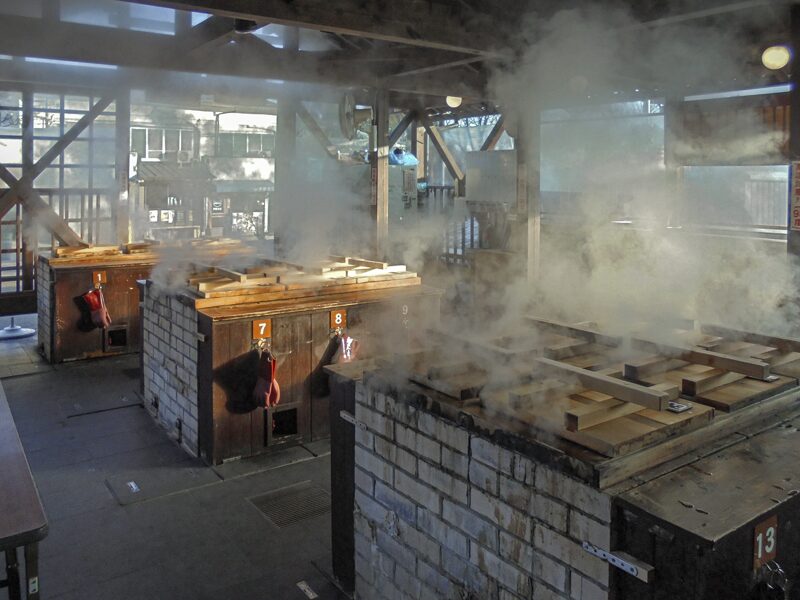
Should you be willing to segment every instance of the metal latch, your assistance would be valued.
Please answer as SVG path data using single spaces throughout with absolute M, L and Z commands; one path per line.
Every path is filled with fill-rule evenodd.
M 340 418 L 349 423 L 362 429 L 362 430 L 366 430 L 367 428 L 365 423 L 357 421 L 354 415 L 344 410 L 340 410 L 339 414 Z
M 582 544 L 583 549 L 591 554 L 600 558 L 606 561 L 613 566 L 620 569 L 629 574 L 646 583 L 651 583 L 654 573 L 654 567 L 643 562 L 622 551 L 609 552 L 601 549 L 588 542 L 584 541 Z

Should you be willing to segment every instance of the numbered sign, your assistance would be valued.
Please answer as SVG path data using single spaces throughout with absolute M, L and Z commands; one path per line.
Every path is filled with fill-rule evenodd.
M 333 329 L 342 328 L 346 327 L 347 321 L 347 315 L 345 310 L 336 310 L 330 312 L 330 328 Z
M 259 319 L 252 321 L 252 337 L 254 340 L 271 338 L 271 319 Z
M 775 559 L 777 554 L 777 545 L 778 525 L 777 514 L 760 523 L 755 527 L 754 534 L 754 569 L 759 569 L 761 565 Z
M 92 275 L 93 283 L 95 285 L 107 284 L 107 275 L 106 271 L 94 271 Z
M 403 304 L 401 308 L 401 321 L 404 328 L 408 328 L 410 320 L 409 319 L 409 307 L 407 304 Z

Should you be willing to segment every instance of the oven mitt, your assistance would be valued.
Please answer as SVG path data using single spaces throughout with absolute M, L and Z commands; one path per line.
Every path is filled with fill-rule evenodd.
M 277 363 L 274 357 L 269 350 L 265 350 L 260 354 L 257 370 L 257 380 L 253 394 L 256 404 L 266 408 L 276 406 L 280 400 L 280 388 L 275 377 L 277 367 Z
M 98 289 L 93 289 L 82 296 L 90 311 L 92 321 L 97 327 L 106 328 L 111 324 L 111 320 L 105 302 L 102 290 Z

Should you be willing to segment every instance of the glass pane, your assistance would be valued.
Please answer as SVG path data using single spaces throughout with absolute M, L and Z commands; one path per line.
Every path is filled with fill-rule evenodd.
M 114 186 L 115 178 L 115 172 L 113 168 L 95 168 L 93 171 L 93 184 L 95 188 L 111 188 Z
M 246 134 L 232 134 L 233 138 L 233 156 L 244 156 L 246 153 Z
M 34 136 L 60 136 L 60 117 L 59 113 L 45 112 L 40 112 L 36 111 L 33 115 Z
M 115 165 L 115 156 L 116 150 L 115 143 L 111 141 L 94 141 L 92 147 L 92 155 L 95 166 L 106 165 Z
M 274 151 L 275 138 L 273 134 L 266 134 L 262 136 L 262 151 Z
M 131 151 L 136 152 L 139 156 L 144 157 L 146 154 L 146 130 L 142 129 L 131 129 Z
M 34 139 L 34 162 L 38 162 L 43 155 L 56 143 L 56 140 L 44 140 Z M 57 157 L 50 165 L 55 165 L 60 164 L 60 157 Z
M 89 160 L 89 141 L 76 140 L 69 145 L 64 151 L 64 164 L 88 164 Z
M 22 163 L 22 144 L 21 139 L 0 139 L 0 163 L 6 164 L 11 163 Z
M 163 152 L 163 129 L 147 129 L 147 144 L 148 154 L 153 153 L 159 153 Z
M 90 108 L 89 98 L 85 96 L 65 96 L 64 103 L 65 109 L 70 110 L 75 110 L 88 111 Z
M 68 188 L 87 188 L 89 185 L 89 169 L 76 167 L 74 168 L 66 168 L 64 171 L 64 186 Z
M 107 140 L 115 138 L 115 125 L 106 123 L 95 123 L 92 128 L 92 134 L 95 139 L 103 139 Z
M 193 131 L 181 130 L 181 150 L 186 151 L 191 153 L 193 149 L 194 133 Z
M 252 155 L 253 154 L 260 154 L 262 149 L 261 146 L 261 135 L 257 134 L 249 134 L 247 143 L 248 143 L 247 153 Z
M 219 134 L 219 156 L 232 156 L 233 152 L 233 134 Z
M 180 140 L 180 134 L 178 130 L 166 130 L 165 135 L 165 152 L 176 152 L 179 150 Z
M 34 108 L 60 110 L 61 106 L 61 99 L 60 95 L 54 94 L 49 94 L 35 93 L 33 97 L 33 104 Z
M 35 187 L 40 188 L 58 188 L 58 168 L 54 167 L 51 167 L 44 170 L 36 179 L 34 183 Z

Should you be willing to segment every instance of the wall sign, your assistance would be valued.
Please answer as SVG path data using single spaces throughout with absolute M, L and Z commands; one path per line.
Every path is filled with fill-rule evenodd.
M 252 339 L 257 340 L 271 338 L 271 319 L 258 319 L 252 321 Z
M 347 323 L 347 316 L 345 310 L 336 310 L 330 312 L 330 328 L 333 329 L 342 328 L 346 327 Z
M 790 186 L 789 228 L 792 230 L 800 231 L 800 161 L 793 161 L 791 165 Z
M 92 280 L 94 285 L 99 285 L 107 283 L 107 275 L 106 271 L 93 271 L 92 276 Z
M 775 559 L 777 554 L 777 547 L 778 523 L 777 514 L 756 525 L 754 532 L 754 570 L 760 569 L 761 565 Z

